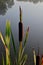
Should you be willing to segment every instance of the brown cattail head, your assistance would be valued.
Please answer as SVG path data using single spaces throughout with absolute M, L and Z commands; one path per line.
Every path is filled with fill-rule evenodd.
M 39 55 L 40 48 L 38 43 L 38 55 L 36 57 L 36 65 L 40 65 L 40 53 Z
M 19 42 L 21 42 L 23 38 L 23 23 L 19 22 Z
M 36 57 L 36 65 L 40 65 L 40 56 L 38 54 Z

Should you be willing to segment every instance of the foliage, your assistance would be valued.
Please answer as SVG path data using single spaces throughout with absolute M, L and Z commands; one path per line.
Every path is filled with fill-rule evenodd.
M 11 36 L 13 47 L 15 55 L 15 65 L 25 65 L 25 63 L 27 59 L 27 54 L 24 54 L 24 52 L 26 44 L 28 37 L 29 27 L 27 28 L 26 33 L 25 39 L 24 42 L 24 47 L 22 46 L 22 42 L 19 43 L 19 50 L 17 54 L 17 52 L 14 39 L 12 31 L 10 26 L 10 22 L 8 20 L 6 23 L 6 30 L 5 37 L 4 39 L 2 35 L 0 31 L 0 38 L 2 41 L 5 47 L 6 53 L 6 65 L 11 65 L 10 50 L 10 38 Z M 4 65 L 4 58 L 2 54 L 3 61 L 3 65 Z

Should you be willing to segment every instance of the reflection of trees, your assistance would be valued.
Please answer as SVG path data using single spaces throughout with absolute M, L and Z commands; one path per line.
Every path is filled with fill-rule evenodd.
M 35 3 L 42 2 L 43 2 L 43 0 L 17 0 L 20 1 L 27 1 Z
M 35 3 L 37 3 L 41 0 L 30 0 L 28 1 Z
M 10 7 L 14 4 L 14 0 L 7 0 L 8 7 Z
M 9 7 L 10 9 L 14 3 L 14 0 L 0 0 L 0 15 L 4 15 Z

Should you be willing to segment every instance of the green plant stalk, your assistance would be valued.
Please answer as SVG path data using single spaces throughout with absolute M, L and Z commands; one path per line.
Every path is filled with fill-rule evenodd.
M 4 57 L 2 53 L 2 59 L 3 65 L 5 65 L 4 62 Z
M 6 30 L 5 41 L 7 47 L 6 52 L 6 65 L 10 65 L 10 31 L 11 33 L 10 28 L 10 22 L 8 20 L 6 23 Z
M 10 65 L 10 47 L 9 46 L 10 44 L 8 42 L 9 45 L 5 44 L 7 45 L 6 52 L 6 65 Z
M 17 53 L 15 43 L 12 31 L 11 29 L 11 37 L 13 46 L 15 57 L 15 62 L 14 60 L 15 64 L 16 65 L 17 65 Z
M 20 65 L 21 60 L 21 56 L 22 48 L 22 40 L 19 44 L 19 48 L 18 55 L 17 62 L 18 60 L 17 64 Z
M 4 39 L 1 33 L 0 32 L 0 37 L 5 47 L 6 53 L 6 65 L 8 65 L 9 64 L 10 65 L 10 60 L 9 56 L 10 54 L 9 53 L 9 49 L 6 47 Z
M 28 31 L 29 33 L 28 27 L 26 31 L 26 36 L 24 42 L 24 47 L 22 48 L 21 57 L 22 59 L 23 55 L 25 48 L 28 37 Z
M 27 59 L 27 55 L 24 55 L 20 63 L 20 65 L 25 65 Z
M 4 39 L 0 31 L 0 38 L 2 41 L 5 47 L 6 53 L 6 58 L 7 56 L 8 48 L 7 48 L 5 44 L 6 44 Z M 3 59 L 3 63 L 4 65 L 4 61 Z M 7 63 L 5 64 L 7 65 Z M 2 55 L 2 57 L 3 57 L 3 56 Z
M 5 41 L 1 32 L 0 33 L 0 38 L 2 41 L 5 47 Z
M 10 55 L 9 50 L 6 49 L 6 65 L 10 65 Z
M 11 37 L 13 45 L 15 56 L 17 53 L 16 52 L 16 48 L 14 39 L 13 34 L 11 29 Z
M 5 41 L 4 39 L 1 33 L 0 32 L 0 37 L 5 47 L 6 53 L 6 65 L 11 65 L 10 58 L 11 60 L 10 55 L 10 34 L 11 36 L 11 37 L 13 44 L 15 54 L 16 58 L 15 61 L 16 59 L 16 64 L 14 65 L 25 65 L 25 63 L 27 59 L 27 55 L 23 55 L 25 48 L 28 36 L 28 31 L 26 31 L 26 35 L 24 43 L 24 47 L 22 49 L 22 45 L 21 41 L 19 47 L 18 58 L 17 56 L 15 44 L 12 32 L 10 27 L 10 23 L 11 22 L 7 21 L 6 26 L 6 30 Z M 3 64 L 4 65 L 4 61 Z
M 26 36 L 24 42 L 24 46 L 25 48 L 26 44 L 28 37 L 28 31 L 26 31 Z
M 27 57 L 27 55 L 23 55 L 25 48 L 28 37 L 28 31 L 29 31 L 27 27 L 26 36 L 24 42 L 24 47 L 22 49 L 22 42 L 20 42 L 19 48 L 18 59 L 18 65 L 24 65 L 26 61 Z M 23 58 L 23 56 L 24 56 L 24 57 Z
M 0 38 L 2 41 L 5 47 L 6 53 L 6 65 L 10 65 L 10 50 L 9 46 L 11 45 L 7 45 L 6 42 L 8 41 L 8 37 L 7 36 L 5 41 L 0 31 Z M 3 65 L 4 65 L 4 58 L 3 60 Z M 8 47 L 7 48 L 7 46 L 8 46 Z
M 22 48 L 21 53 L 21 57 L 20 58 L 22 59 L 25 48 L 26 47 Z

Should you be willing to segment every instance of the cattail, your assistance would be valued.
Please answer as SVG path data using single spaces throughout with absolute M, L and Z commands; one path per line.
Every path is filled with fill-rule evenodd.
M 38 49 L 38 55 L 36 57 L 36 65 L 40 65 L 40 58 L 39 51 L 39 47 Z
M 36 57 L 36 65 L 40 65 L 40 56 L 38 54 Z
M 22 17 L 22 12 L 21 7 L 19 7 L 20 11 L 20 17 L 19 28 L 19 42 L 21 42 L 23 38 L 23 28 Z
M 43 65 L 43 56 L 42 54 L 41 61 L 41 65 Z

